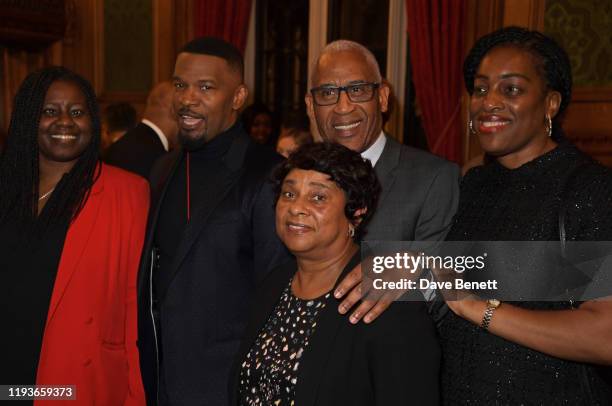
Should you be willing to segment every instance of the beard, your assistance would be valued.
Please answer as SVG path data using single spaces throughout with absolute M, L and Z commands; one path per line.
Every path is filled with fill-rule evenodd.
M 183 131 L 179 131 L 178 138 L 179 143 L 180 143 L 184 150 L 188 151 L 192 151 L 197 150 L 203 147 L 207 143 L 207 139 L 205 134 L 198 134 L 194 136 L 189 134 L 184 133 Z

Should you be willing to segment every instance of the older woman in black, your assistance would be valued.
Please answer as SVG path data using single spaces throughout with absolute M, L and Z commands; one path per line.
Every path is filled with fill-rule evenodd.
M 357 243 L 375 207 L 380 188 L 373 169 L 359 154 L 339 145 L 321 143 L 303 146 L 278 169 L 276 176 L 279 192 L 276 208 L 276 226 L 278 235 L 295 257 L 296 261 L 274 271 L 260 286 L 254 306 L 254 313 L 237 359 L 232 386 L 232 404 L 249 405 L 341 405 L 367 405 L 438 404 L 438 387 L 439 352 L 433 325 L 421 303 L 413 302 L 396 303 L 371 326 L 351 325 L 347 317 L 336 313 L 337 302 L 330 294 L 338 279 L 361 260 Z
M 465 84 L 471 96 L 469 125 L 487 155 L 485 164 L 471 169 L 463 179 L 459 209 L 446 240 L 501 241 L 554 241 L 560 239 L 559 213 L 564 211 L 566 240 L 612 240 L 612 173 L 580 152 L 563 138 L 559 118 L 570 101 L 572 80 L 568 56 L 554 41 L 538 32 L 512 27 L 492 33 L 478 40 L 464 63 Z M 589 404 L 612 404 L 612 393 L 591 364 L 612 364 L 612 301 L 585 301 L 572 309 L 572 302 L 504 302 L 479 300 L 446 301 L 452 311 L 443 322 L 440 330 L 443 353 L 442 391 L 444 404 Z M 532 269 L 551 284 L 558 276 L 554 270 Z

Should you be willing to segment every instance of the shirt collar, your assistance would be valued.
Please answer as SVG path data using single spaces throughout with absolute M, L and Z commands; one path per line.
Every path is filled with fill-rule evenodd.
M 150 127 L 158 136 L 165 150 L 165 151 L 169 151 L 169 145 L 167 137 L 166 137 L 161 129 L 152 122 L 151 121 L 146 119 L 142 119 L 141 122 L 146 125 Z
M 381 131 L 376 141 L 366 150 L 361 153 L 361 156 L 365 159 L 369 159 L 373 167 L 375 166 L 382 153 L 384 148 L 386 144 L 386 138 L 382 130 Z

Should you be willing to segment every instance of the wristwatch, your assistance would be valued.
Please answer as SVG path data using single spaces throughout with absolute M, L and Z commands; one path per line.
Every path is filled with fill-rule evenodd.
M 492 318 L 494 312 L 497 308 L 501 306 L 501 301 L 497 299 L 489 299 L 485 302 L 487 306 L 482 319 L 480 327 L 486 331 L 488 328 Z

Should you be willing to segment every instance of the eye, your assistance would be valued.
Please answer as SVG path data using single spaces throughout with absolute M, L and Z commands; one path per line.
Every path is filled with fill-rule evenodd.
M 53 108 L 46 108 L 42 110 L 43 115 L 51 117 L 56 115 L 57 113 L 57 111 Z
M 74 109 L 76 110 L 71 110 L 70 115 L 75 118 L 77 117 L 81 117 L 81 116 L 85 115 L 85 111 L 81 109 Z
M 323 194 L 314 194 L 312 198 L 312 200 L 316 201 L 317 202 L 321 202 L 326 200 L 326 196 Z
M 336 88 L 325 88 L 320 90 L 321 95 L 326 98 L 335 97 L 337 90 Z
M 506 94 L 511 95 L 519 95 L 522 93 L 522 89 L 519 87 L 515 85 L 508 85 L 505 90 Z
M 481 96 L 487 93 L 487 91 L 486 87 L 481 85 L 481 86 L 476 85 L 475 87 L 474 85 L 474 90 L 473 92 L 475 96 Z
M 288 191 L 282 191 L 281 194 L 282 197 L 286 199 L 291 199 L 295 196 L 294 195 L 292 192 Z
M 200 86 L 200 90 L 206 92 L 214 89 L 214 87 L 208 84 L 203 84 Z
M 357 84 L 359 85 L 354 85 L 349 87 L 349 90 L 352 94 L 357 95 L 363 94 L 365 91 L 366 85 L 362 84 Z
M 180 82 L 174 82 L 174 84 L 173 84 L 176 89 L 183 89 L 185 87 L 184 83 Z

